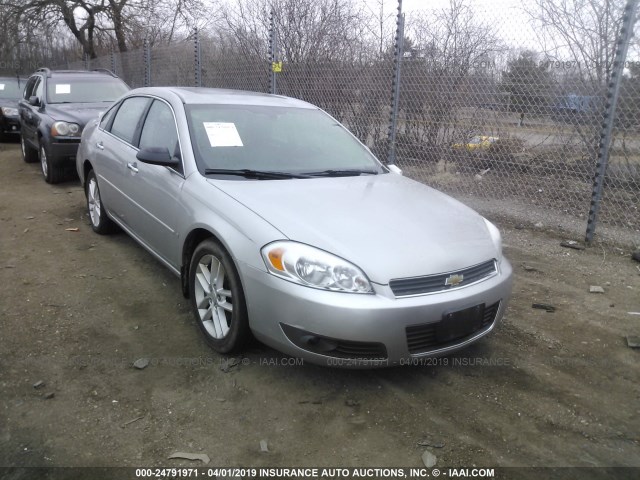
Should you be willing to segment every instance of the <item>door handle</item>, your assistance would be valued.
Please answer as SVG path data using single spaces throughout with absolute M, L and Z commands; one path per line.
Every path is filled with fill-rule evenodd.
M 137 173 L 139 171 L 137 167 L 137 163 L 128 163 L 127 166 L 127 168 L 131 170 L 135 173 Z
M 98 141 L 96 144 L 97 147 L 102 150 L 104 149 L 104 146 L 102 141 Z

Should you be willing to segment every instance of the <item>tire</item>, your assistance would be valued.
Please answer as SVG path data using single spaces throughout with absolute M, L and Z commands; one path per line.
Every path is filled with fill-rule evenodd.
M 208 344 L 219 353 L 230 353 L 240 351 L 251 337 L 244 294 L 237 270 L 230 256 L 222 246 L 212 239 L 207 239 L 198 245 L 192 256 L 189 271 L 190 302 L 198 325 Z M 210 295 L 213 290 L 217 291 L 218 295 Z M 212 269 L 218 275 L 214 277 L 211 273 Z
M 102 202 L 96 176 L 93 170 L 90 170 L 87 176 L 85 187 L 85 193 L 87 201 L 87 208 L 89 215 L 92 228 L 95 232 L 102 235 L 111 233 L 117 230 L 116 224 L 108 217 L 105 206 Z
M 37 148 L 35 149 L 27 144 L 22 134 L 20 136 L 21 149 L 23 161 L 26 163 L 33 163 L 39 160 Z
M 64 172 L 57 162 L 48 154 L 44 144 L 40 141 L 39 154 L 39 158 L 41 165 L 41 171 L 46 182 L 50 184 L 56 184 L 61 182 L 64 178 Z

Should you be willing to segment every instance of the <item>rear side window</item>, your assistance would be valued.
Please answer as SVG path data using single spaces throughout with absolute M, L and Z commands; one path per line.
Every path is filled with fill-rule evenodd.
M 143 114 L 146 110 L 150 99 L 145 97 L 133 97 L 125 99 L 117 112 L 110 130 L 112 134 L 118 137 L 129 144 L 133 145 L 137 128 Z

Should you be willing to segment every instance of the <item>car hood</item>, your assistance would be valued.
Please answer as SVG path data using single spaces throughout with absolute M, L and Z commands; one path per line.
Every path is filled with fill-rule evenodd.
M 483 217 L 461 203 L 442 193 L 418 182 L 393 174 L 369 176 L 261 181 L 244 181 L 208 180 L 263 218 L 290 239 L 317 247 L 344 258 L 362 268 L 371 280 L 385 285 L 390 279 L 410 277 L 455 271 L 499 256 Z
M 63 121 L 77 123 L 82 127 L 91 120 L 96 119 L 112 105 L 109 103 L 104 103 L 86 103 L 64 104 L 50 104 L 46 106 L 46 112 L 54 121 Z

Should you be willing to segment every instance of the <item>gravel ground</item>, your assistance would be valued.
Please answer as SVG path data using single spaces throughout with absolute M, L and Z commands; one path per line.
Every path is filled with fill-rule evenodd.
M 86 218 L 83 193 L 75 181 L 55 186 L 44 184 L 37 166 L 22 163 L 17 144 L 0 144 L 0 426 L 0 466 L 193 466 L 191 462 L 166 458 L 176 451 L 207 454 L 215 466 L 422 466 L 421 457 L 426 448 L 437 457 L 437 466 L 640 466 L 640 351 L 627 347 L 625 335 L 640 335 L 640 317 L 626 313 L 640 311 L 640 270 L 627 251 L 604 245 L 582 251 L 560 248 L 560 237 L 543 229 L 519 229 L 497 219 L 504 233 L 505 252 L 515 267 L 514 294 L 503 323 L 487 338 L 457 355 L 441 358 L 428 365 L 369 371 L 345 371 L 305 365 L 257 344 L 232 366 L 205 345 L 180 293 L 179 281 L 123 233 L 105 237 L 93 234 Z M 530 308 L 535 301 L 555 305 L 554 313 Z M 142 371 L 131 366 L 139 358 L 151 359 Z M 590 284 L 604 287 L 605 294 L 589 293 Z M 260 440 L 266 440 L 269 452 L 261 452 Z

